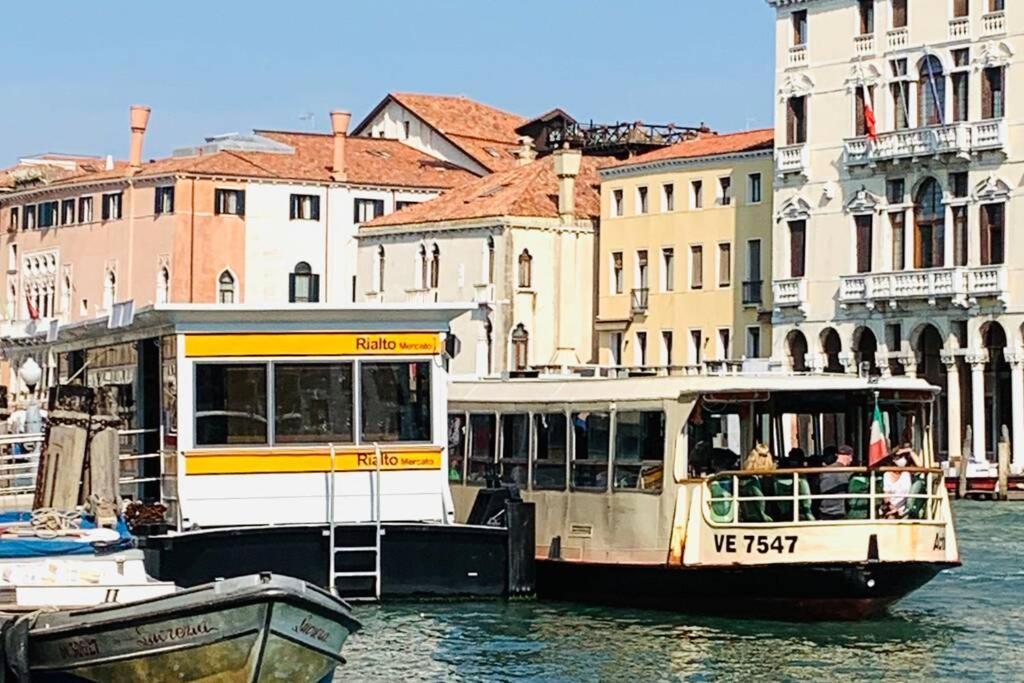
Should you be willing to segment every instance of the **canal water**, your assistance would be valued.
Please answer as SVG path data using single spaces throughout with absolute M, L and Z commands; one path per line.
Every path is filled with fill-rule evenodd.
M 602 608 L 568 603 L 530 602 L 410 603 L 356 609 L 366 628 L 346 645 L 347 666 L 340 670 L 337 681 L 485 681 L 530 680 L 550 681 L 801 680 L 1024 680 L 1024 503 L 956 502 L 955 509 L 964 567 L 941 575 L 894 607 L 888 618 L 856 623 L 798 623 L 720 619 L 650 611 Z

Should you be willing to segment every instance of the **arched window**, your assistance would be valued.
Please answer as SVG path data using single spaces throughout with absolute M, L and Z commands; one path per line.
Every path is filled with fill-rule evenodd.
M 925 126 L 941 125 L 945 123 L 945 115 L 946 85 L 941 61 L 935 55 L 928 55 L 919 62 L 918 99 L 918 126 Z
M 385 274 L 385 266 L 386 262 L 385 249 L 383 245 L 379 245 L 377 252 L 377 259 L 376 288 L 378 293 L 382 293 L 384 290 Z
M 298 262 L 289 276 L 289 302 L 296 303 L 314 303 L 319 301 L 319 275 L 313 274 L 311 267 L 307 262 Z
M 110 311 L 116 299 L 116 275 L 114 271 L 110 270 L 106 274 L 104 286 L 103 301 L 103 306 L 105 310 Z
M 493 238 L 489 236 L 487 240 L 487 248 L 485 262 L 485 272 L 488 284 L 494 284 L 495 258 L 495 242 Z
M 529 335 L 522 323 L 519 323 L 513 331 L 511 336 L 513 356 L 513 370 L 525 370 L 528 366 L 528 351 Z
M 528 250 L 524 249 L 520 255 L 518 261 L 519 271 L 518 273 L 519 287 L 524 288 L 530 288 L 532 285 L 532 257 Z
M 419 265 L 418 276 L 417 289 L 427 289 L 429 278 L 429 263 L 427 255 L 427 251 L 425 245 L 420 245 L 418 252 Z
M 432 289 L 437 289 L 439 285 L 440 257 L 440 250 L 437 244 L 434 244 L 432 248 L 429 277 L 429 287 Z
M 169 288 L 170 284 L 169 271 L 167 267 L 161 267 L 158 274 L 157 290 L 156 297 L 157 303 L 167 303 L 169 299 Z
M 227 269 L 220 274 L 218 281 L 218 301 L 222 304 L 231 304 L 235 303 L 235 278 Z
M 933 178 L 927 178 L 921 185 L 916 196 L 915 205 L 915 268 L 933 268 L 942 267 L 944 263 L 945 239 L 945 207 L 943 203 L 943 194 L 940 184 Z

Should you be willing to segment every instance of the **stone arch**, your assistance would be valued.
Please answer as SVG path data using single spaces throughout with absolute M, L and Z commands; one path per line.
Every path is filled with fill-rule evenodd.
M 1011 369 L 1006 357 L 1009 338 L 1003 325 L 993 319 L 984 323 L 979 330 L 980 345 L 986 352 L 987 357 L 984 370 L 984 386 L 985 414 L 987 421 L 985 428 L 985 446 L 987 453 L 996 454 L 996 446 L 1001 438 L 1004 428 L 1009 436 L 1012 428 L 1011 393 Z
M 827 327 L 820 333 L 819 337 L 822 353 L 825 359 L 825 364 L 824 371 L 828 373 L 844 373 L 844 368 L 840 360 L 840 355 L 842 352 L 842 343 L 838 332 L 833 327 Z
M 859 371 L 863 363 L 868 363 L 868 374 L 874 376 L 880 375 L 880 369 L 877 363 L 878 340 L 873 330 L 865 325 L 854 330 L 851 342 L 851 350 Z
M 810 369 L 807 364 L 808 343 L 804 334 L 799 330 L 792 330 L 786 335 L 785 347 L 790 369 L 795 372 L 806 372 Z

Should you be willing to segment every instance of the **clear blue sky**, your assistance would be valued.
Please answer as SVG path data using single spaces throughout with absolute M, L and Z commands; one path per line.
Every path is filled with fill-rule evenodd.
M 0 82 L 0 167 L 21 156 L 49 151 L 127 156 L 129 104 L 142 103 L 154 108 L 144 150 L 147 158 L 168 154 L 173 148 L 197 143 L 206 135 L 263 127 L 309 129 L 301 114 L 314 111 L 316 128 L 327 129 L 329 109 L 349 108 L 358 122 L 389 90 L 464 95 L 529 117 L 559 105 L 581 119 L 690 123 L 704 121 L 719 131 L 771 126 L 773 87 L 773 12 L 763 0 L 501 0 L 388 0 L 384 2 L 229 0 L 58 2 L 4 2 L 5 42 Z

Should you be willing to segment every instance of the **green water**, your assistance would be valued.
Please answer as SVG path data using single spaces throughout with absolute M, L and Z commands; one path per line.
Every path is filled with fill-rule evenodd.
M 543 680 L 563 681 L 772 680 L 1024 680 L 1024 503 L 962 503 L 955 505 L 963 567 L 946 573 L 893 607 L 888 618 L 856 623 L 797 623 L 719 619 L 649 611 L 613 609 L 566 603 L 532 602 L 417 603 L 357 609 L 366 628 L 345 646 L 349 664 L 340 671 L 337 680 L 358 681 L 450 680 L 455 681 Z

